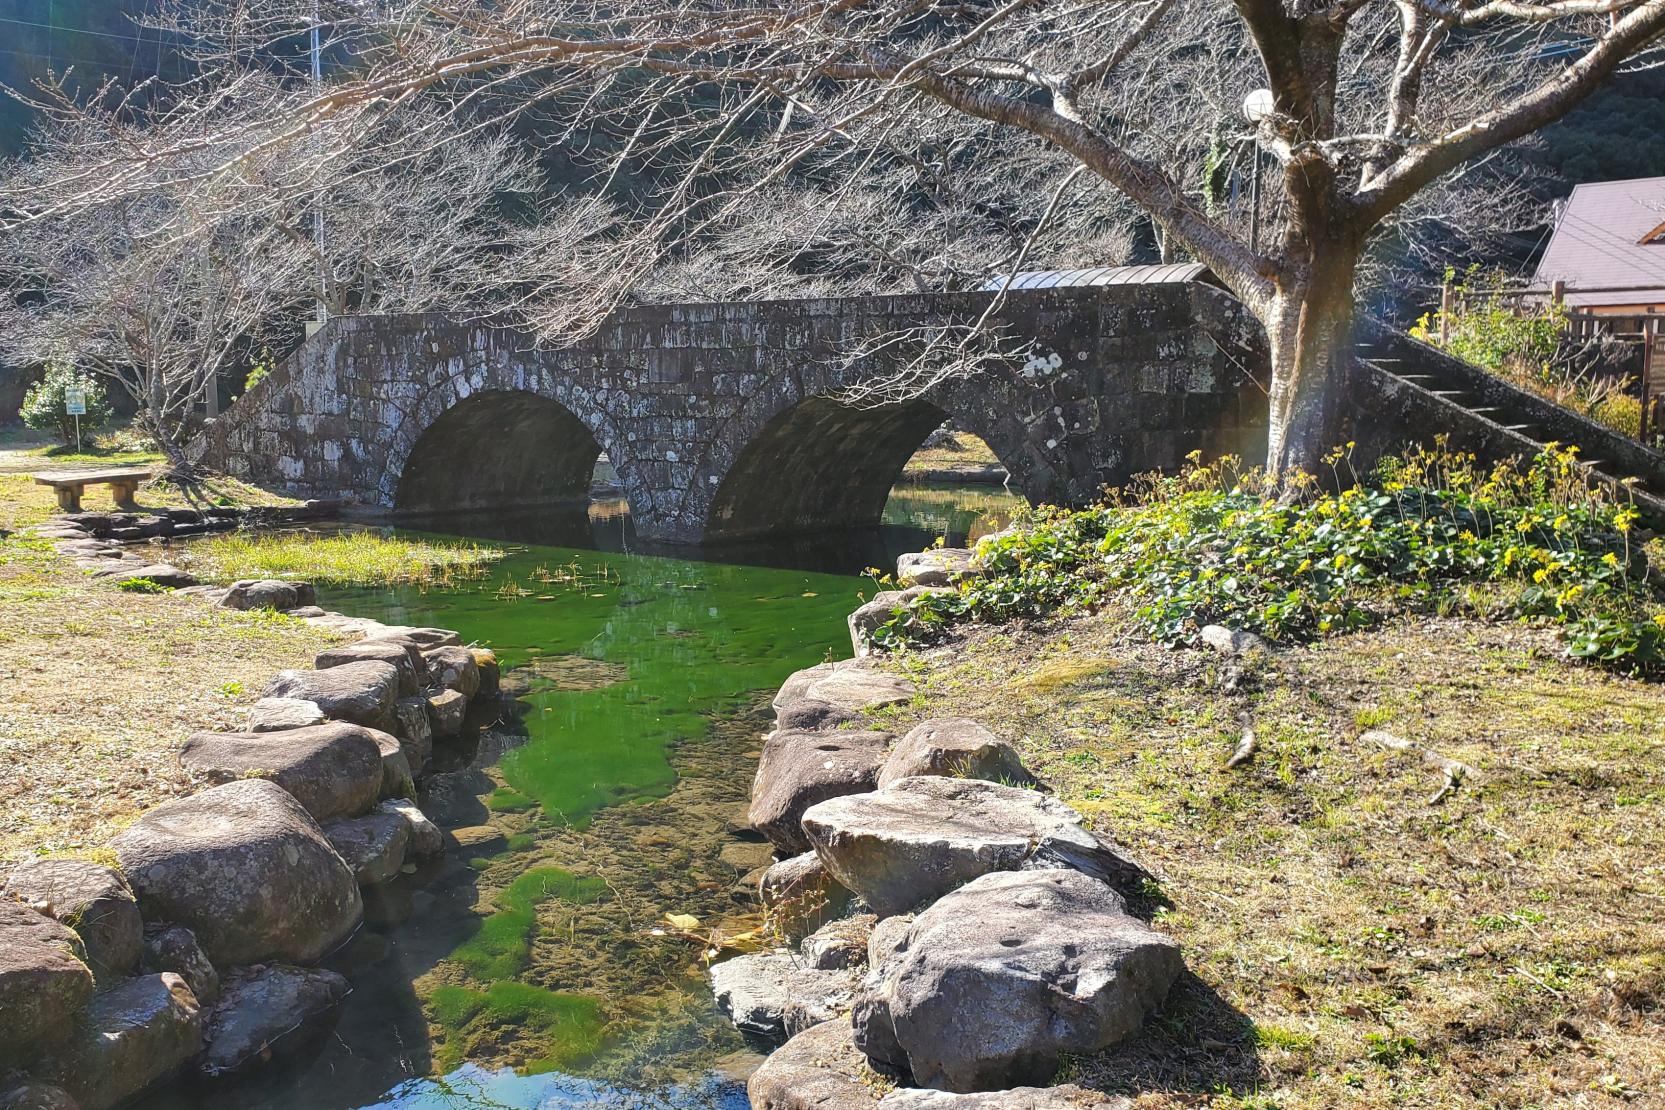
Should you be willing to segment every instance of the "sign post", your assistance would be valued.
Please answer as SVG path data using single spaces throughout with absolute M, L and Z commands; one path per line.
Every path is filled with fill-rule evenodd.
M 75 417 L 76 451 L 78 455 L 81 451 L 80 417 L 86 413 L 86 395 L 84 389 L 78 385 L 66 387 L 63 395 L 66 413 Z

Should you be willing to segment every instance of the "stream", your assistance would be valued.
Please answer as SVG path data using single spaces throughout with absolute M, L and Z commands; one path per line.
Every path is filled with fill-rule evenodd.
M 745 1110 L 744 1076 L 759 1056 L 716 1010 L 704 975 L 708 951 L 761 925 L 753 872 L 771 860 L 769 845 L 739 830 L 773 691 L 794 670 L 850 654 L 845 617 L 874 586 L 859 574 L 944 537 L 955 546 L 1005 525 L 1017 500 L 999 489 L 898 486 L 877 532 L 705 552 L 641 553 L 621 505 L 596 503 L 586 512 L 451 517 L 423 523 L 423 533 L 492 540 L 510 552 L 485 575 L 441 588 L 320 589 L 320 605 L 389 623 L 452 628 L 499 656 L 508 709 L 476 713 L 463 740 L 439 744 L 418 802 L 464 846 L 366 893 L 365 927 L 326 963 L 354 985 L 335 1027 L 239 1082 L 183 1085 L 143 1101 L 144 1110 L 215 1108 L 483 1110 L 604 1105 Z

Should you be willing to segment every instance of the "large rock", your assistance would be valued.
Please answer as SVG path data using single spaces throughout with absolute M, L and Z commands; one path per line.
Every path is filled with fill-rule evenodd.
M 331 845 L 353 871 L 354 877 L 361 885 L 373 885 L 387 881 L 397 875 L 404 863 L 410 836 L 410 826 L 402 814 L 378 811 L 365 816 L 337 821 L 325 825 L 323 830 Z
M 420 775 L 426 767 L 432 756 L 434 734 L 426 696 L 398 699 L 395 708 L 396 723 L 395 734 L 403 741 L 413 774 Z
M 872 914 L 857 914 L 829 922 L 805 938 L 800 945 L 800 953 L 807 966 L 824 970 L 859 968 L 866 967 L 868 960 L 868 946 L 877 918 Z
M 834 879 L 814 852 L 807 852 L 769 866 L 759 878 L 759 896 L 773 923 L 789 936 L 801 936 L 842 915 L 848 907 L 852 897 L 849 891 Z
M 477 696 L 485 698 L 497 698 L 501 691 L 501 664 L 495 652 L 482 648 L 469 648 L 479 672 L 480 680 Z
M 267 609 L 285 611 L 316 604 L 315 590 L 311 584 L 273 579 L 260 580 L 239 580 L 230 586 L 220 603 L 224 607 L 241 610 Z
M 811 807 L 802 818 L 804 832 L 835 879 L 866 901 L 881 916 L 889 916 L 928 903 L 969 880 L 993 871 L 1068 866 L 1109 881 L 1134 882 L 1146 876 L 1143 868 L 1083 826 L 1081 814 L 1038 792 L 972 779 L 917 777 L 900 780 L 877 792 L 834 798 Z
M 171 565 L 165 564 L 144 564 L 135 566 L 127 565 L 97 569 L 91 577 L 99 578 L 117 585 L 145 581 L 166 588 L 181 588 L 197 585 L 197 578 Z
M 772 702 L 777 714 L 798 702 L 820 703 L 855 716 L 863 711 L 908 702 L 916 692 L 913 684 L 906 679 L 857 660 L 844 660 L 822 664 L 793 673 L 782 685 Z
M 958 1093 L 925 1088 L 897 1088 L 887 1093 L 878 1103 L 882 1110 L 1133 1110 L 1133 1103 L 1125 1097 L 1111 1096 L 1069 1084 L 1048 1088 L 1020 1087 L 1001 1091 Z
M 373 806 L 382 793 L 385 771 L 377 731 L 337 721 L 288 731 L 263 733 L 197 733 L 187 740 L 179 755 L 180 766 L 192 775 L 215 784 L 261 777 L 275 782 L 301 803 L 314 819 L 321 822 L 363 813 Z
M 263 697 L 251 708 L 246 732 L 275 732 L 308 727 L 324 723 L 327 719 L 316 703 L 301 699 L 282 697 Z
M 983 779 L 1015 786 L 1034 787 L 1039 785 L 1013 747 L 978 722 L 968 718 L 936 718 L 921 723 L 908 732 L 897 744 L 880 770 L 877 786 L 884 788 L 904 778 L 919 776 L 936 776 Z
M 80 957 L 84 951 L 80 938 L 62 924 L 23 904 L 0 897 L 0 1014 L 6 1019 L 0 1025 L 0 1065 L 22 1056 L 30 1049 L 65 1035 L 75 1024 L 94 992 L 94 977 Z
M 466 719 L 468 700 L 461 692 L 451 689 L 442 689 L 426 699 L 432 735 L 435 739 L 454 739 L 461 733 Z
M 854 1044 L 851 1022 L 841 1019 L 828 1021 L 797 1034 L 768 1057 L 747 1082 L 747 1092 L 752 1110 L 872 1110 L 877 1104 L 877 1079 Z
M 743 1032 L 778 1042 L 817 1024 L 848 1013 L 860 978 L 859 973 L 848 969 L 819 969 L 810 966 L 789 952 L 747 954 L 711 966 L 710 977 L 718 1008 Z
M 315 656 L 314 666 L 319 672 L 345 665 L 372 660 L 391 664 L 399 673 L 399 697 L 414 696 L 428 681 L 428 670 L 421 649 L 408 641 L 388 640 L 366 640 L 325 649 Z
M 214 1010 L 205 1030 L 206 1047 L 198 1067 L 209 1076 L 223 1075 L 266 1060 L 282 1048 L 286 1038 L 302 1040 L 329 1020 L 351 989 L 346 978 L 325 969 L 304 969 L 280 964 L 242 970 L 227 978 L 221 1002 Z
M 899 610 L 920 597 L 938 593 L 953 593 L 948 587 L 914 586 L 901 590 L 880 592 L 849 615 L 847 621 L 853 652 L 858 659 L 870 656 L 874 651 L 873 636 L 879 627 L 891 621 Z
M 1199 637 L 1203 643 L 1227 658 L 1234 658 L 1268 650 L 1267 642 L 1254 633 L 1211 623 L 1200 630 Z
M 39 1074 L 69 1092 L 85 1110 L 105 1110 L 126 1101 L 170 1078 L 201 1050 L 201 1007 L 183 979 L 176 974 L 164 973 L 131 978 L 96 998 L 73 1038 L 52 1050 L 39 1066 Z
M 981 573 L 973 552 L 965 548 L 945 548 L 909 553 L 899 556 L 896 566 L 896 579 L 903 587 L 947 587 L 964 578 L 974 577 Z
M 479 668 L 473 652 L 465 647 L 453 645 L 429 649 L 422 653 L 427 665 L 430 681 L 435 685 L 458 692 L 466 698 L 473 698 L 480 690 L 481 678 Z
M 276 784 L 259 778 L 221 785 L 149 810 L 111 843 L 148 919 L 177 922 L 190 928 L 210 960 L 221 968 L 275 959 L 299 963 L 312 963 L 347 937 L 360 921 L 362 906 L 355 878 L 302 805 Z
M 43 859 L 23 864 L 13 871 L 4 888 L 4 895 L 39 908 L 77 933 L 84 945 L 85 961 L 102 987 L 110 984 L 131 972 L 141 953 L 144 925 L 132 891 L 120 874 L 110 867 L 88 861 L 69 859 Z
M 390 639 L 409 641 L 425 651 L 432 648 L 460 645 L 461 641 L 458 633 L 452 630 L 428 627 L 396 626 L 378 625 L 373 629 L 366 629 L 365 638 L 373 640 Z
M 406 823 L 408 830 L 408 841 L 407 856 L 411 858 L 426 858 L 440 853 L 444 846 L 444 835 L 439 826 L 429 819 L 415 803 L 407 799 L 399 798 L 383 801 L 377 808 L 377 813 L 394 815 Z
M 860 714 L 827 702 L 806 698 L 788 702 L 776 711 L 776 726 L 781 729 L 810 730 L 814 731 L 834 729 L 860 719 Z
M 270 681 L 264 691 L 264 696 L 293 698 L 315 702 L 328 718 L 391 731 L 395 724 L 393 709 L 398 695 L 399 672 L 393 665 L 377 660 L 361 660 L 321 671 L 283 670 Z
M 190 930 L 183 926 L 164 923 L 153 923 L 145 927 L 142 963 L 144 970 L 151 973 L 172 972 L 183 978 L 200 1004 L 205 1007 L 213 1005 L 220 993 L 220 977 Z
M 800 823 L 807 808 L 832 797 L 868 792 L 876 785 L 879 768 L 887 753 L 890 737 L 880 732 L 833 731 L 827 732 L 776 730 L 766 739 L 754 780 L 748 817 L 751 826 L 784 851 L 800 853 L 811 847 Z
M 415 795 L 414 771 L 403 744 L 396 736 L 380 730 L 368 729 L 378 747 L 382 768 L 381 798 L 409 798 Z
M 988 874 L 941 898 L 913 922 L 900 946 L 871 971 L 853 1018 L 856 1044 L 873 1060 L 930 1087 L 959 1092 L 994 1090 L 1049 1081 L 1064 1054 L 1095 1052 L 1137 1033 L 1147 1012 L 1159 1004 L 1182 969 L 1178 943 L 1128 914 L 1120 896 L 1103 882 L 1070 869 Z

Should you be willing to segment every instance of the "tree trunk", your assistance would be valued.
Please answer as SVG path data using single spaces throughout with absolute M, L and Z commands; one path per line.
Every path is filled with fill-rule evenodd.
M 1272 370 L 1266 466 L 1268 475 L 1290 489 L 1301 473 L 1316 474 L 1325 454 L 1341 444 L 1343 405 L 1352 349 L 1352 331 L 1355 315 L 1353 280 L 1358 256 L 1355 250 L 1340 248 L 1304 267 L 1301 278 L 1278 289 L 1264 324 L 1268 335 Z

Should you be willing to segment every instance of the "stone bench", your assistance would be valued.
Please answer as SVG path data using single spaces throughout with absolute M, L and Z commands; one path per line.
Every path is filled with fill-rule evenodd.
M 34 474 L 35 483 L 53 487 L 59 507 L 64 512 L 80 512 L 80 500 L 87 486 L 105 484 L 110 486 L 113 500 L 119 507 L 130 510 L 137 508 L 134 498 L 139 485 L 153 477 L 153 472 L 147 469 L 109 469 L 105 470 L 71 470 Z

